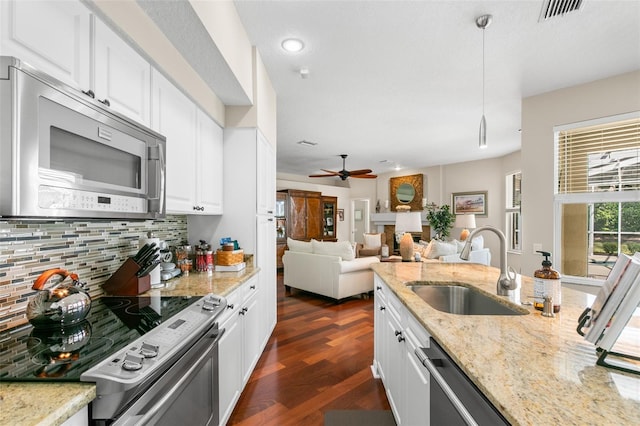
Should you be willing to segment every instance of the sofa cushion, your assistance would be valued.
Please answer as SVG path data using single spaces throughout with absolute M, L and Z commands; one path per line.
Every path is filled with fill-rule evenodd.
M 380 234 L 371 234 L 365 233 L 364 236 L 364 241 L 363 248 L 366 250 L 375 250 L 380 248 L 382 244 Z
M 432 259 L 439 258 L 440 256 L 444 256 L 452 254 L 456 254 L 457 250 L 457 244 L 454 242 L 449 242 L 436 240 L 432 240 L 430 244 L 431 248 L 428 254 L 427 258 Z
M 310 242 L 295 240 L 287 237 L 287 245 L 289 250 L 293 252 L 298 252 L 311 253 L 313 252 L 312 243 Z
M 482 235 L 481 235 L 474 237 L 472 240 L 472 245 L 471 250 L 473 251 L 478 250 L 482 250 L 484 247 L 484 239 Z
M 375 256 L 366 257 L 356 258 L 350 261 L 346 262 L 344 261 L 340 263 L 340 273 L 345 273 L 357 271 L 362 270 L 369 269 L 371 264 L 378 263 L 380 262 L 379 258 Z
M 355 254 L 351 243 L 347 241 L 337 242 L 327 242 L 312 240 L 311 242 L 314 254 L 320 254 L 338 256 L 342 258 L 342 260 L 351 260 L 355 259 Z

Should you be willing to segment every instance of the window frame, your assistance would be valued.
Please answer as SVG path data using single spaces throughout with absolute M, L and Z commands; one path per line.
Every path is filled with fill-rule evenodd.
M 639 111 L 578 122 L 553 127 L 554 143 L 554 156 L 553 221 L 553 240 L 554 258 L 562 260 L 562 207 L 566 204 L 591 204 L 613 202 L 619 203 L 630 202 L 640 202 L 640 191 L 583 192 L 579 193 L 558 193 L 559 170 L 558 163 L 558 155 L 559 133 L 563 131 L 633 119 L 640 118 L 640 111 Z M 584 277 L 563 274 L 562 282 L 585 285 L 602 286 L 604 279 Z
M 521 196 L 519 205 L 514 207 L 512 196 L 513 190 L 513 177 L 520 174 L 520 182 L 522 181 L 522 174 L 521 170 L 516 170 L 510 172 L 505 175 L 505 224 L 506 236 L 508 240 L 508 245 L 507 250 L 509 253 L 522 254 L 522 210 L 521 206 L 522 202 L 522 184 L 520 183 L 520 193 Z M 518 233 L 519 248 L 515 248 L 512 244 L 514 240 L 513 236 L 514 232 Z M 513 220 L 512 222 L 513 213 L 517 213 L 518 223 L 517 232 L 513 227 Z

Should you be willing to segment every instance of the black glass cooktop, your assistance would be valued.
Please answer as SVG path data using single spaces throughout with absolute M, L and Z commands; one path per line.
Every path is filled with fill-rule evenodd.
M 65 328 L 35 328 L 29 324 L 0 332 L 0 381 L 79 381 L 82 373 L 111 354 L 119 350 L 190 305 L 198 301 L 200 297 L 103 297 L 92 301 L 91 310 L 84 321 Z

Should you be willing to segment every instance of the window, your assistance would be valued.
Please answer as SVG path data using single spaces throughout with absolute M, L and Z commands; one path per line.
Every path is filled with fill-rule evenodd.
M 506 178 L 506 209 L 506 218 L 505 222 L 506 226 L 507 236 L 509 243 L 508 250 L 519 252 L 521 251 L 521 231 L 522 227 L 521 218 L 521 172 L 518 171 L 507 175 Z
M 640 250 L 640 114 L 636 113 L 620 117 L 556 129 L 556 171 L 557 185 L 555 193 L 556 215 L 556 253 L 560 253 L 559 265 L 564 276 L 598 280 L 605 279 L 620 252 L 632 254 Z

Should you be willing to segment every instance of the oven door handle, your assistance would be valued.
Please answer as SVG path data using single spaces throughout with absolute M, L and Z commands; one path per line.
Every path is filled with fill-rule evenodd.
M 442 376 L 437 369 L 436 364 L 442 364 L 442 360 L 437 358 L 433 359 L 433 362 L 422 350 L 422 348 L 416 348 L 414 352 L 420 361 L 427 369 L 431 375 L 431 379 L 435 379 L 437 383 L 468 426 L 478 426 L 478 424 Z
M 156 415 L 173 397 L 177 390 L 181 389 L 191 377 L 195 370 L 199 368 L 201 361 L 208 356 L 209 351 L 205 351 L 181 378 L 173 387 L 169 390 L 151 407 L 147 411 L 143 416 L 135 421 L 135 425 L 147 425 Z M 216 346 L 226 330 L 224 329 L 219 329 L 209 336 L 209 338 L 214 338 L 213 342 L 209 342 L 207 346 Z

